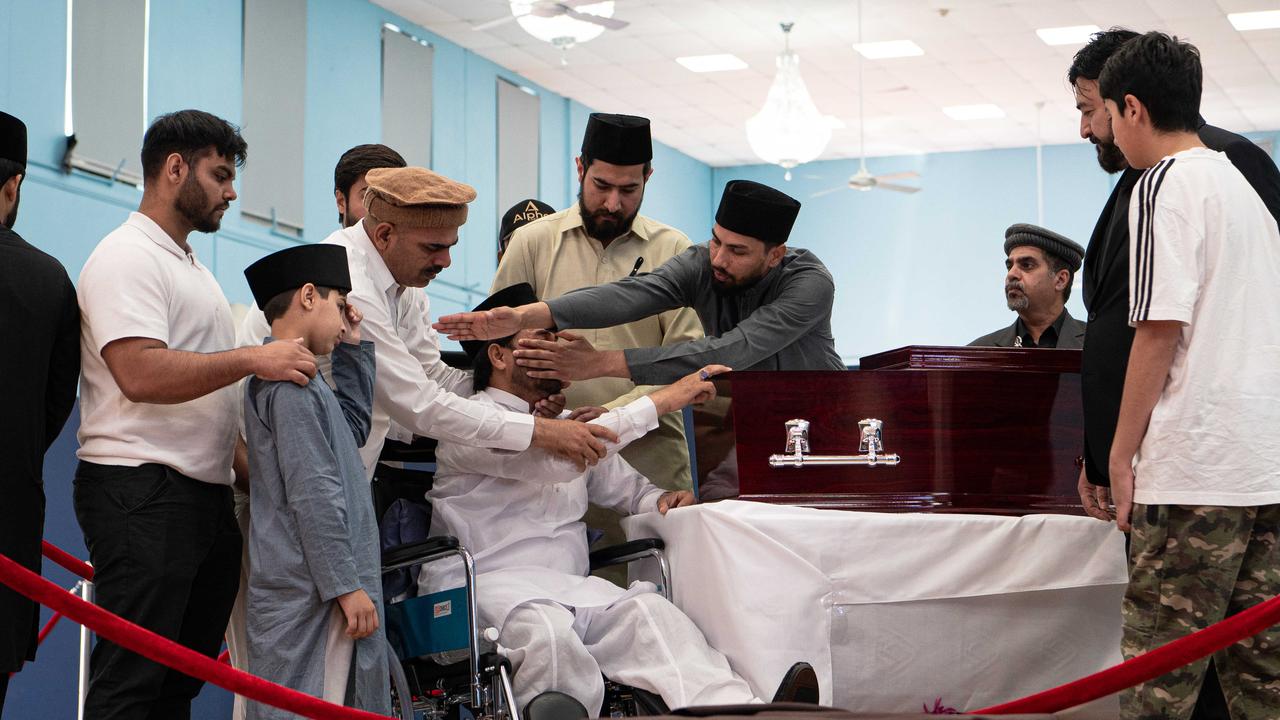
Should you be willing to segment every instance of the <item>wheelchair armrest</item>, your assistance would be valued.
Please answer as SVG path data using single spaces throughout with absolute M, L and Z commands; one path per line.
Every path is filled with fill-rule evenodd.
M 665 547 L 663 540 L 656 538 L 645 538 L 603 548 L 589 553 L 589 567 L 592 572 L 601 568 L 631 562 L 653 551 L 662 551 Z
M 453 536 L 437 536 L 422 541 L 395 546 L 382 552 L 381 563 L 384 570 L 416 563 L 429 562 L 445 555 L 451 555 L 456 553 L 460 547 L 460 542 Z

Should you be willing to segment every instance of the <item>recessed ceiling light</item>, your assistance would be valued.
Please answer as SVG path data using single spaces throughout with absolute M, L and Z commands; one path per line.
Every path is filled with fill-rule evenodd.
M 868 59 L 883 59 L 924 55 L 924 50 L 911 40 L 896 40 L 894 41 L 886 41 L 854 44 L 853 48 Z
M 675 60 L 690 71 L 702 73 L 745 69 L 749 66 L 744 61 L 732 54 L 715 54 L 711 55 L 680 57 Z
M 993 104 L 976 104 L 972 105 L 949 106 L 943 108 L 944 113 L 955 120 L 970 120 L 993 119 L 1005 117 L 1005 112 L 999 107 Z
M 1078 26 L 1069 26 L 1037 29 L 1036 33 L 1047 45 L 1062 45 L 1083 44 L 1087 42 L 1093 34 L 1102 31 L 1098 25 L 1080 25 Z
M 1262 11 L 1238 13 L 1229 13 L 1227 17 L 1236 30 L 1245 31 L 1280 28 L 1280 10 L 1272 10 L 1270 11 Z

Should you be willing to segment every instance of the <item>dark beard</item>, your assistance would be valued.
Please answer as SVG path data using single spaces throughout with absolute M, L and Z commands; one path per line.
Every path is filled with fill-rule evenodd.
M 20 201 L 20 185 L 15 194 L 14 204 L 10 211 L 4 219 L 3 226 L 12 230 L 15 225 Z
M 629 216 L 624 216 L 619 213 L 600 212 L 593 214 L 588 212 L 583 200 L 581 187 L 579 188 L 578 203 L 584 229 L 589 237 L 606 243 L 615 239 L 626 233 L 630 230 L 638 212 L 633 213 Z
M 1114 174 L 1125 170 L 1129 167 L 1125 157 L 1118 147 L 1114 143 L 1100 142 L 1096 142 L 1096 146 L 1097 160 L 1101 168 L 1106 172 L 1110 174 Z
M 740 282 L 731 284 L 721 282 L 715 279 L 713 274 L 711 281 L 712 288 L 714 293 L 720 296 L 736 296 L 748 291 L 758 284 L 763 277 L 761 276 Z
M 214 233 L 220 228 L 220 219 L 214 218 L 214 214 L 218 209 L 223 209 L 223 205 L 211 202 L 196 182 L 193 175 L 189 175 L 182 185 L 177 198 L 175 208 L 192 226 L 196 231 L 204 233 Z

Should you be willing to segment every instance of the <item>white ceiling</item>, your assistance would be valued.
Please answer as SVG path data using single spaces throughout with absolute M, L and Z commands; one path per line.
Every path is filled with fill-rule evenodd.
M 1214 124 L 1239 132 L 1280 129 L 1280 30 L 1236 32 L 1226 13 L 1280 9 L 1275 0 L 865 0 L 865 41 L 911 39 L 926 50 L 923 56 L 865 62 L 867 154 L 872 156 L 1036 145 L 1037 102 L 1044 102 L 1039 131 L 1045 144 L 1078 142 L 1078 116 L 1064 76 L 1077 46 L 1047 46 L 1034 33 L 1036 28 L 1092 24 L 1169 31 L 1199 46 L 1205 71 L 1202 114 Z M 855 0 L 617 0 L 615 16 L 631 24 L 571 49 L 563 66 L 560 51 L 528 35 L 514 21 L 479 33 L 470 26 L 510 14 L 507 0 L 373 0 L 380 5 L 551 90 L 597 110 L 642 115 L 651 118 L 655 138 L 714 167 L 756 163 L 745 137 L 744 122 L 762 106 L 782 43 L 780 20 L 795 20 L 791 43 L 801 58 L 802 73 L 819 111 L 839 117 L 847 126 L 836 131 L 821 160 L 858 156 L 857 56 L 851 45 L 859 40 Z M 674 62 L 677 56 L 733 53 L 749 64 L 746 70 L 695 74 Z M 942 112 L 943 106 L 994 103 L 1007 113 L 1001 120 L 955 121 Z

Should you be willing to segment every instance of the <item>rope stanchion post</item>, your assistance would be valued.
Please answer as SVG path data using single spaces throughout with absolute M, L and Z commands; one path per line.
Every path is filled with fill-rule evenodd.
M 356 709 L 343 707 L 248 674 L 230 667 L 112 614 L 101 608 L 76 597 L 0 553 L 0 582 L 32 600 L 79 623 L 106 639 L 156 662 L 259 702 L 271 705 L 314 720 L 393 720 L 387 716 Z

